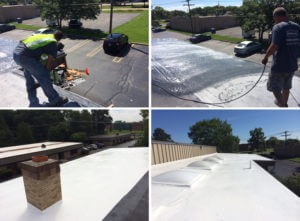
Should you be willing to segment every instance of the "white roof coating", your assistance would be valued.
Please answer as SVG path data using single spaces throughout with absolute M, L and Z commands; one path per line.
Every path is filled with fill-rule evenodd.
M 22 177 L 11 180 L 0 184 L 0 220 L 4 220 L 9 221 L 14 220 L 31 221 L 36 220 L 43 221 L 66 220 L 64 221 L 85 220 L 102 220 L 121 199 L 124 196 L 129 192 L 148 170 L 148 148 L 112 148 L 65 163 L 60 165 L 61 169 L 62 200 L 48 208 L 42 212 L 29 204 L 27 204 L 23 181 Z
M 196 168 L 210 170 L 214 169 L 217 165 L 215 162 L 200 160 L 198 161 L 196 161 L 191 163 L 186 166 L 192 168 Z
M 81 144 L 82 143 L 74 142 L 43 142 L 45 143 L 40 143 L 30 144 L 15 146 L 0 148 L 0 159 L 26 154 L 28 154 L 42 151 L 46 151 L 52 149 L 58 149 L 62 148 L 79 144 Z M 46 145 L 46 148 L 42 148 L 41 145 L 44 144 Z
M 190 188 L 184 187 L 161 185 L 152 183 L 152 207 L 151 220 L 168 220 L 173 221 L 180 220 L 190 221 L 194 220 L 217 221 L 263 221 L 267 220 L 278 221 L 286 220 L 293 221 L 299 220 L 300 214 L 300 198 L 298 197 L 252 160 L 267 160 L 269 159 L 253 154 L 216 154 L 225 159 L 214 171 L 202 170 L 201 173 L 206 174 L 202 179 Z M 203 159 L 203 156 L 162 164 L 152 166 L 152 176 L 182 168 L 194 161 Z

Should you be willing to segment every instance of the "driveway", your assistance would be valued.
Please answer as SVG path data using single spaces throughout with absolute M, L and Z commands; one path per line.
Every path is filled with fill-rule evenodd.
M 228 36 L 238 38 L 243 38 L 242 34 L 242 30 L 241 27 L 231 27 L 233 28 L 229 28 L 221 30 L 217 30 L 216 33 L 217 35 Z M 263 36 L 264 39 L 268 39 L 268 32 L 265 32 Z M 258 33 L 255 33 L 256 40 L 257 39 L 259 38 Z
M 199 107 L 215 107 L 215 105 L 204 104 L 188 101 L 186 100 L 195 100 L 199 102 L 212 103 L 217 103 L 226 102 L 236 98 L 247 92 L 256 82 L 261 74 L 264 66 L 259 63 L 263 55 L 259 54 L 244 58 L 236 57 L 233 53 L 233 44 L 212 40 L 196 45 L 194 45 L 185 40 L 183 35 L 177 33 L 163 32 L 157 34 L 153 34 L 152 47 L 152 105 L 156 107 L 166 107 L 171 106 L 182 107 L 186 106 Z M 266 90 L 267 75 L 270 67 L 266 67 L 265 73 L 256 87 L 246 96 L 233 102 L 217 105 L 219 107 L 275 107 L 273 95 Z M 289 107 L 298 107 L 300 99 L 300 77 L 294 77 L 292 93 L 289 103 Z M 178 35 L 180 40 L 176 39 Z M 189 37 L 185 35 L 185 39 Z
M 300 168 L 300 163 L 295 162 L 288 160 L 276 160 L 276 165 L 274 169 L 274 173 L 278 176 L 282 177 L 283 178 L 290 176 L 294 173 L 297 173 L 295 174 L 300 175 L 300 173 L 295 170 L 298 168 Z
M 83 28 L 95 29 L 99 29 L 103 31 L 104 32 L 108 32 L 109 30 L 110 13 L 100 13 L 102 14 L 98 15 L 96 20 L 80 20 L 83 24 Z M 139 15 L 139 13 L 114 13 L 113 16 L 113 28 L 114 28 L 123 24 L 129 21 L 135 17 Z M 37 26 L 46 27 L 47 27 L 46 21 L 42 21 L 40 17 L 36 17 L 38 18 L 28 19 L 23 21 L 24 24 Z M 64 26 L 68 26 L 68 22 L 63 20 L 62 25 Z
M 65 45 L 65 51 L 67 54 L 67 63 L 70 68 L 84 70 L 88 69 L 89 75 L 84 75 L 85 81 L 71 88 L 71 91 L 78 95 L 89 99 L 89 100 L 102 106 L 131 107 L 148 107 L 148 46 L 140 45 L 133 45 L 117 55 L 109 55 L 104 53 L 102 47 L 103 40 L 94 41 L 87 39 L 73 39 L 67 38 L 62 40 Z M 10 46 L 0 48 L 1 63 L 3 67 L 0 67 L 0 71 L 12 70 L 17 67 L 12 58 L 12 52 L 18 40 L 22 39 L 30 35 L 32 32 L 26 31 L 14 30 L 0 35 L 0 39 L 15 39 L 13 40 L 3 40 L 6 46 L 8 41 Z M 19 106 L 19 104 L 10 104 L 13 106 Z M 0 105 L 5 108 L 5 103 Z

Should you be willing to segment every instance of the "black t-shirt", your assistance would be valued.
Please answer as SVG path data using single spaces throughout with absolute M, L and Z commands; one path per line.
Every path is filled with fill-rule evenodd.
M 38 60 L 40 60 L 41 55 L 45 53 L 46 54 L 48 55 L 49 54 L 53 56 L 55 59 L 57 56 L 57 46 L 56 42 L 51 42 L 51 43 L 39 48 L 32 50 L 28 49 L 25 45 L 24 43 L 20 42 L 17 46 L 14 51 L 14 53 L 34 58 Z
M 272 43 L 279 46 L 277 51 L 274 53 L 273 58 L 272 65 L 271 69 L 276 72 L 285 72 L 287 73 L 296 71 L 298 69 L 297 60 L 299 51 L 300 35 L 300 26 L 293 22 L 282 22 L 277 24 L 273 27 L 272 34 Z

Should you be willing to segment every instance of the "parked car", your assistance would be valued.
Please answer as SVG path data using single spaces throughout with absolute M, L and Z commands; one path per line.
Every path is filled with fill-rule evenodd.
M 91 144 L 87 146 L 91 149 L 89 150 L 97 150 L 98 148 L 96 144 Z
M 85 147 L 83 147 L 81 151 L 82 154 L 88 154 L 90 150 L 89 148 Z
M 47 28 L 43 28 L 41 29 L 40 29 L 34 32 L 32 35 L 43 34 L 53 34 L 56 30 L 55 29 Z
M 152 32 L 154 32 L 154 33 L 166 31 L 166 29 L 159 27 L 154 27 L 156 28 L 152 28 Z
M 198 35 L 193 35 L 190 39 L 191 42 L 193 43 L 197 43 L 209 40 L 211 39 L 211 36 L 207 35 L 197 34 Z
M 0 33 L 1 33 L 15 29 L 15 26 L 13 25 L 4 24 L 0 24 Z
M 246 55 L 254 52 L 259 51 L 262 49 L 262 45 L 260 43 L 251 41 L 244 41 L 240 43 L 236 46 L 235 45 L 234 52 L 237 54 L 242 55 Z
M 120 51 L 125 48 L 128 44 L 128 36 L 125 35 L 120 33 L 112 33 L 114 34 L 109 34 L 105 39 L 103 43 L 103 48 L 105 53 L 115 53 Z
M 243 38 L 249 39 L 250 38 L 254 38 L 255 36 L 255 30 L 250 30 L 248 31 L 242 30 L 242 34 Z
M 55 20 L 47 19 L 46 20 L 46 24 L 51 27 L 56 26 L 57 25 Z
M 71 19 L 69 22 L 69 28 L 72 29 L 80 29 L 82 26 L 82 21 L 81 23 L 79 19 Z
M 105 145 L 102 143 L 98 143 L 96 144 L 98 148 L 103 148 Z

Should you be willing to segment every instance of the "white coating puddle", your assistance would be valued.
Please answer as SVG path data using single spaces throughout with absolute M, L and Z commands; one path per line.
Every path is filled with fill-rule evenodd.
M 211 103 L 219 103 L 228 101 L 238 97 L 245 93 L 252 88 L 259 78 L 263 69 L 263 65 L 261 65 L 219 52 L 197 45 L 190 44 L 186 42 L 174 39 L 158 39 L 152 39 L 152 82 L 157 85 L 174 94 L 181 97 L 188 95 L 195 95 L 201 101 Z M 266 85 L 268 77 L 269 68 L 267 67 L 263 77 L 254 90 L 239 100 L 222 105 L 229 107 L 274 107 L 274 98 L 272 93 L 267 91 Z M 289 103 L 289 107 L 298 107 L 300 100 L 300 78 L 295 76 L 293 82 L 293 86 L 292 93 L 295 98 L 291 97 Z

